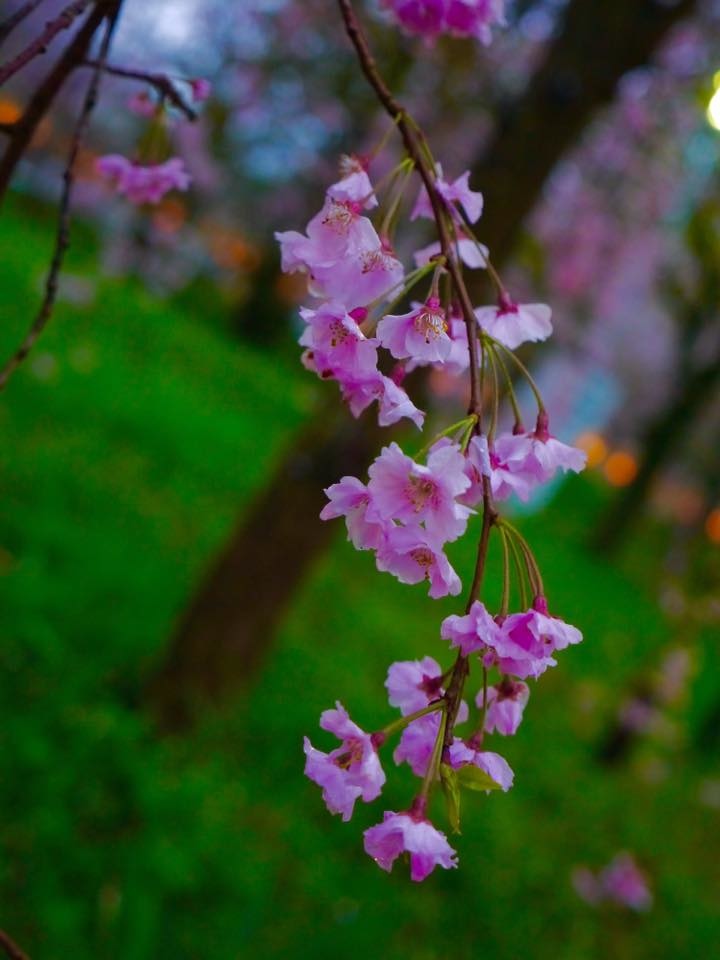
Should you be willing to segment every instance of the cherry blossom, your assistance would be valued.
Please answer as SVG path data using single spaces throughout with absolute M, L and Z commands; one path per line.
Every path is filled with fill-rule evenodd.
M 145 204 L 157 204 L 170 191 L 174 189 L 186 191 L 191 183 L 191 177 L 185 168 L 182 160 L 174 156 L 163 163 L 155 165 L 144 165 L 133 162 L 120 154 L 109 154 L 99 158 L 96 162 L 96 167 L 99 173 L 108 178 L 114 183 L 117 193 L 126 196 L 130 202 L 140 205 Z
M 426 466 L 418 464 L 405 454 L 395 442 L 384 449 L 369 470 L 370 481 L 368 486 L 372 496 L 372 519 L 395 520 L 417 524 L 424 523 L 428 535 L 439 543 L 454 540 L 464 532 L 471 509 L 458 503 L 455 498 L 467 489 L 469 482 L 464 470 L 465 462 L 458 446 L 453 444 L 438 444 L 431 449 Z
M 511 350 L 524 343 L 546 340 L 552 333 L 551 308 L 543 304 L 517 304 L 504 296 L 498 306 L 476 308 L 475 314 L 482 330 Z
M 403 715 L 408 715 L 422 709 L 442 695 L 443 689 L 441 685 L 442 671 L 439 665 L 432 657 L 426 656 L 422 660 L 394 662 L 389 668 L 385 685 L 387 689 L 389 702 L 393 706 L 398 707 Z
M 401 583 L 412 584 L 428 581 L 430 585 L 429 596 L 435 599 L 449 595 L 455 596 L 460 592 L 462 585 L 460 579 L 442 550 L 431 542 L 426 531 L 415 525 L 391 527 L 387 534 L 383 545 L 379 548 L 376 559 L 377 568 L 382 572 L 391 572 Z
M 436 297 L 430 297 L 424 305 L 415 305 L 411 311 L 402 315 L 386 315 L 379 323 L 377 329 L 377 337 L 382 345 L 396 358 L 410 358 L 421 363 L 442 362 L 448 358 L 452 349 L 452 342 L 447 332 L 448 326 L 445 313 Z
M 525 707 L 528 701 L 530 692 L 528 686 L 521 681 L 517 681 L 505 676 L 502 681 L 495 685 L 488 688 L 487 695 L 487 708 L 484 727 L 485 731 L 489 733 L 497 732 L 502 735 L 507 736 L 514 735 L 520 725 Z M 481 709 L 484 703 L 483 690 L 479 690 L 476 700 L 476 705 Z
M 334 734 L 344 742 L 328 755 L 314 748 L 307 737 L 303 738 L 306 757 L 305 774 L 323 789 L 323 799 L 331 813 L 340 813 L 345 822 L 351 818 L 356 799 L 360 798 L 365 802 L 370 802 L 378 797 L 385 782 L 385 776 L 379 761 L 372 736 L 364 732 L 351 720 L 342 705 L 338 702 L 335 709 L 324 711 L 320 719 L 320 727 Z
M 411 879 L 416 882 L 423 881 L 437 865 L 449 870 L 457 866 L 456 853 L 449 844 L 445 835 L 432 826 L 428 820 L 411 813 L 386 812 L 382 823 L 370 828 L 364 832 L 364 846 L 366 851 L 383 870 L 391 871 L 394 862 L 401 853 L 406 852 L 410 855 Z
M 494 647 L 499 641 L 501 629 L 480 600 L 475 600 L 472 605 L 468 614 L 463 616 L 452 615 L 444 619 L 441 625 L 441 638 L 451 641 L 451 646 L 458 647 L 463 655 L 467 656 L 474 652 L 481 651 L 487 646 Z
M 324 490 L 330 501 L 320 513 L 320 519 L 325 520 L 345 516 L 348 533 L 348 538 L 358 550 L 377 549 L 383 543 L 384 531 L 382 525 L 368 522 L 365 517 L 370 500 L 370 494 L 366 486 L 358 479 L 348 476 L 342 478 L 340 482 Z

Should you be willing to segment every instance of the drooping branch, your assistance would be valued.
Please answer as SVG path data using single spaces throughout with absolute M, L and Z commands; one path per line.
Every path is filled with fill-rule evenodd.
M 197 113 L 183 96 L 169 77 L 164 74 L 135 69 L 131 69 L 109 64 L 101 64 L 98 60 L 88 59 L 81 65 L 101 69 L 104 73 L 122 78 L 141 81 L 155 88 L 161 96 L 167 99 L 191 121 L 196 121 Z
M 102 72 L 101 66 L 107 57 L 122 0 L 115 0 L 114 7 L 109 11 L 97 65 L 91 76 L 72 136 L 70 148 L 63 175 L 63 185 L 58 214 L 58 221 L 54 251 L 46 280 L 43 300 L 26 336 L 14 354 L 0 370 L 0 390 L 4 389 L 10 377 L 29 353 L 50 319 L 56 299 L 60 273 L 70 239 L 70 211 L 77 157 L 97 99 Z
M 273 636 L 289 608 L 295 591 L 335 536 L 329 528 L 315 519 L 324 504 L 321 490 L 346 473 L 357 473 L 381 443 L 381 432 L 372 424 L 352 424 L 325 411 L 298 435 L 204 577 L 172 637 L 166 662 L 159 668 L 149 690 L 149 701 L 166 729 L 178 730 L 192 724 L 195 707 L 230 700 L 248 681 L 268 653 Z M 585 0 L 571 0 L 546 57 L 517 99 L 505 111 L 489 146 L 475 165 L 473 178 L 484 192 L 483 236 L 491 243 L 496 266 L 506 261 L 550 171 L 574 143 L 600 107 L 609 102 L 620 77 L 631 68 L 647 62 L 672 25 L 694 9 L 692 0 L 670 5 L 644 0 L 609 0 L 602 4 L 590 4 Z M 256 579 L 246 577 L 247 557 L 260 564 Z M 288 477 L 294 478 L 289 494 Z M 562 105 L 572 96 L 572 105 Z
M 0 86 L 23 68 L 36 57 L 45 53 L 51 43 L 59 33 L 70 28 L 76 19 L 87 9 L 92 0 L 74 0 L 55 18 L 47 23 L 39 35 L 23 50 L 13 59 L 0 67 Z

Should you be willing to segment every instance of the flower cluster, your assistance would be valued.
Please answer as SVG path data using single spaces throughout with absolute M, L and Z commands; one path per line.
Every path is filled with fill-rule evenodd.
M 382 0 L 382 5 L 392 13 L 400 25 L 410 33 L 420 35 L 429 40 L 433 40 L 441 34 L 446 33 L 459 37 L 473 37 L 486 44 L 491 41 L 491 27 L 496 24 L 501 25 L 505 24 L 504 14 L 505 0 Z
M 133 162 L 120 154 L 109 154 L 99 158 L 96 165 L 99 173 L 108 178 L 114 183 L 117 193 L 126 197 L 132 203 L 140 205 L 145 204 L 157 204 L 170 191 L 174 189 L 186 191 L 192 179 L 185 169 L 182 159 L 175 157 L 171 158 L 163 163 L 154 165 L 144 165 Z
M 458 595 L 463 587 L 445 552 L 446 545 L 465 535 L 476 513 L 481 525 L 477 555 L 464 612 L 445 617 L 437 631 L 456 658 L 446 670 L 431 656 L 391 664 L 386 681 L 389 702 L 401 715 L 374 733 L 366 733 L 350 719 L 342 706 L 322 714 L 320 726 L 340 738 L 340 746 L 325 754 L 305 739 L 306 775 L 321 787 L 327 808 L 348 821 L 358 800 L 373 802 L 386 782 L 378 754 L 393 735 L 400 735 L 391 758 L 398 764 L 407 763 L 421 784 L 406 811 L 385 813 L 383 821 L 365 832 L 365 850 L 386 871 L 403 851 L 409 855 L 411 878 L 420 882 L 436 867 L 455 868 L 458 856 L 427 815 L 435 786 L 442 785 L 451 829 L 459 831 L 461 791 L 508 791 L 515 774 L 501 754 L 486 748 L 488 736 L 513 736 L 520 726 L 533 681 L 557 663 L 556 654 L 583 639 L 579 631 L 550 613 L 537 560 L 522 533 L 496 510 L 496 503 L 514 496 L 523 501 L 560 471 L 580 472 L 586 455 L 554 438 L 538 387 L 514 350 L 523 343 L 545 340 L 552 332 L 550 308 L 542 304 L 520 304 L 511 298 L 474 231 L 483 211 L 483 195 L 471 188 L 468 174 L 448 179 L 413 122 L 403 113 L 394 117 L 409 153 L 384 180 L 373 186 L 368 158 L 343 158 L 340 179 L 328 189 L 321 209 L 302 232 L 278 233 L 283 271 L 305 273 L 314 305 L 301 308 L 303 364 L 320 378 L 334 380 L 355 417 L 377 400 L 379 423 L 385 427 L 405 417 L 422 429 L 425 418 L 401 384 L 409 371 L 428 366 L 455 375 L 470 373 L 470 404 L 465 418 L 441 431 L 413 458 L 391 441 L 369 467 L 367 482 L 349 475 L 327 488 L 322 520 L 344 518 L 349 540 L 357 550 L 373 552 L 377 568 L 406 584 L 426 583 L 432 599 Z M 457 32 L 471 32 L 499 17 L 499 3 L 392 3 L 398 17 L 423 16 Z M 415 268 L 408 273 L 395 253 L 394 239 L 409 177 L 415 169 L 422 180 L 409 217 L 431 219 L 437 240 L 414 253 Z M 491 536 L 497 536 L 502 550 L 502 600 L 492 613 L 479 598 Z M 486 269 L 498 295 L 495 305 L 473 306 L 464 279 L 465 269 Z M 526 380 L 538 405 L 534 428 L 528 431 L 522 422 L 513 374 Z M 513 429 L 501 431 L 501 401 L 507 397 L 514 420 Z M 360 36 L 349 4 L 341 4 L 351 38 Z M 464 697 L 473 670 L 477 676 L 471 707 Z M 427 286 L 419 297 L 413 291 L 423 280 Z M 367 48 L 356 46 L 362 62 Z

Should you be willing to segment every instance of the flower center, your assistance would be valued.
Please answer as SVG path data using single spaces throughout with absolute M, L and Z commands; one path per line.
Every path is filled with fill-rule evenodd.
M 418 547 L 410 552 L 411 558 L 422 567 L 426 567 L 426 577 L 432 565 L 434 558 L 431 550 L 426 547 Z
M 428 500 L 434 499 L 436 494 L 436 486 L 433 480 L 429 478 L 414 475 L 410 475 L 408 481 L 405 492 L 408 499 L 414 508 L 415 512 L 420 512 L 425 506 Z
M 334 759 L 335 765 L 346 770 L 355 763 L 359 763 L 362 759 L 363 755 L 363 742 L 356 738 L 347 740 L 345 745 L 347 749 L 341 754 Z
M 345 202 L 331 200 L 330 209 L 322 221 L 323 225 L 340 235 L 346 234 L 358 213 L 355 203 L 349 201 Z
M 430 307 L 426 307 L 417 314 L 413 321 L 415 329 L 424 337 L 426 343 L 437 339 L 448 330 L 448 325 L 445 319 L 444 311 Z

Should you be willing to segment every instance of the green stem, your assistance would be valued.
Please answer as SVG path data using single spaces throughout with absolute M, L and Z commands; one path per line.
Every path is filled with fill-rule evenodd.
M 433 785 L 438 777 L 440 764 L 444 743 L 447 718 L 447 714 L 444 708 L 440 723 L 431 758 L 424 776 L 419 793 L 419 797 L 428 798 Z
M 444 702 L 441 698 L 424 708 L 409 715 L 402 717 L 382 728 L 380 732 L 387 737 L 392 735 L 398 731 L 403 729 L 417 719 L 440 709 L 444 709 Z
M 535 381 L 525 365 L 517 356 L 515 353 L 503 344 L 486 334 L 484 334 L 487 340 L 500 347 L 516 364 L 527 381 L 534 395 L 538 408 L 539 413 L 545 412 L 545 409 L 542 397 Z
M 432 440 L 421 448 L 413 458 L 417 462 L 419 458 L 423 457 L 430 448 L 440 439 L 464 428 L 472 428 L 477 420 L 477 415 L 473 414 L 453 424 L 434 436 Z

